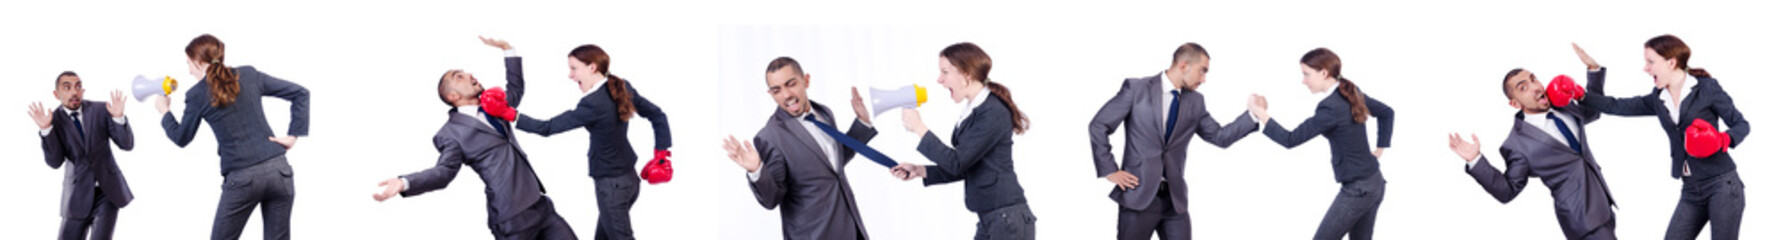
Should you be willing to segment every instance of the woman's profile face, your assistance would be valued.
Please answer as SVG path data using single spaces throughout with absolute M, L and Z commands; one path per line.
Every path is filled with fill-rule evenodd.
M 1313 69 L 1309 66 L 1304 64 L 1300 64 L 1301 68 L 1301 73 L 1303 77 L 1302 82 L 1311 92 L 1315 92 L 1327 86 L 1329 79 L 1327 71 Z

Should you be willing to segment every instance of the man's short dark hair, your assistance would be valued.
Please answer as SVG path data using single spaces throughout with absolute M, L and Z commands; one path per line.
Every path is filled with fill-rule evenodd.
M 1503 80 L 1502 85 L 1503 92 L 1507 98 L 1513 99 L 1511 87 L 1508 84 L 1514 76 L 1527 71 L 1522 68 L 1516 68 L 1509 71 L 1505 76 Z M 1530 78 L 1534 78 L 1530 71 Z
M 64 77 L 79 77 L 75 72 L 71 71 L 64 71 L 59 74 L 54 83 L 55 83 L 58 87 L 60 83 L 60 79 Z
M 450 107 L 458 107 L 445 97 L 448 94 L 456 94 L 449 89 L 448 81 L 449 77 L 457 73 L 462 72 L 462 70 L 456 69 L 448 70 L 445 74 L 440 77 L 438 85 L 438 91 L 439 97 L 442 102 Z
M 1199 44 L 1192 42 L 1181 44 L 1172 54 L 1171 65 L 1175 63 L 1186 61 L 1187 62 L 1198 62 L 1210 57 L 1208 52 Z
M 797 61 L 790 57 L 783 56 L 773 59 L 769 64 L 767 68 L 766 72 L 770 73 L 774 71 L 779 70 L 783 68 L 790 67 L 796 75 L 803 75 L 804 71 L 802 70 L 801 66 Z

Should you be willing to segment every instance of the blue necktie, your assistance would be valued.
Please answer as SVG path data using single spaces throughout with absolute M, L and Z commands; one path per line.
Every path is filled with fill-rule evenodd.
M 1167 142 L 1173 133 L 1173 128 L 1176 126 L 1179 103 L 1178 98 L 1180 94 L 1179 90 L 1171 90 L 1170 92 L 1171 96 L 1168 111 L 1168 115 L 1166 123 L 1166 129 L 1164 141 Z
M 832 126 L 816 120 L 815 114 L 805 116 L 804 120 L 811 122 L 816 126 L 835 140 L 849 148 L 855 150 L 858 154 L 887 167 L 894 167 L 898 164 L 893 160 L 865 144 L 839 131 Z
M 502 119 L 496 117 L 489 114 L 485 111 L 479 109 L 479 113 L 481 113 L 492 127 L 504 138 L 508 136 L 507 132 L 504 128 L 502 124 Z
M 1565 138 L 1570 148 L 1579 153 L 1581 153 L 1580 145 L 1578 141 L 1572 132 L 1568 129 L 1568 125 L 1563 121 L 1558 118 L 1555 114 L 1547 114 L 1547 118 L 1554 121 L 1560 132 Z
M 81 121 L 80 113 L 77 111 L 72 114 L 72 119 L 74 127 L 80 135 L 78 136 L 84 138 L 84 127 Z

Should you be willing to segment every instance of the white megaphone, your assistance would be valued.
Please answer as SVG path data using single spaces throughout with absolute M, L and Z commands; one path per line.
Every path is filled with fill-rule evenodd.
M 177 81 L 169 76 L 158 79 L 152 79 L 138 74 L 134 79 L 132 86 L 133 93 L 139 102 L 146 101 L 150 96 L 159 95 L 168 95 L 178 89 Z
M 916 108 L 923 104 L 927 101 L 927 89 L 918 85 L 910 85 L 895 89 L 871 89 L 872 101 L 874 112 L 874 116 L 880 115 L 893 109 L 906 108 Z

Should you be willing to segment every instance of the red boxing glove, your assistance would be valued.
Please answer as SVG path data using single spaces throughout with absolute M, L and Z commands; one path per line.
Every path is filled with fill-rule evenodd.
M 640 173 L 640 177 L 647 181 L 653 185 L 667 182 L 671 180 L 673 175 L 673 169 L 669 158 L 672 154 L 667 150 L 655 150 L 655 156 L 650 162 L 645 165 Z
M 1565 75 L 1558 75 L 1550 81 L 1546 89 L 1546 93 L 1549 101 L 1555 107 L 1564 107 L 1571 103 L 1572 100 L 1580 100 L 1585 95 L 1585 91 L 1582 87 L 1575 83 L 1573 79 Z
M 1717 131 L 1714 125 L 1707 122 L 1701 119 L 1695 119 L 1693 123 L 1685 130 L 1684 141 L 1685 149 L 1688 154 L 1697 158 L 1704 158 L 1709 157 L 1716 153 L 1729 148 L 1730 138 L 1729 134 Z
M 510 122 L 515 120 L 518 112 L 508 104 L 507 96 L 504 90 L 499 87 L 486 89 L 480 96 L 480 105 L 483 111 L 489 114 L 500 118 Z

